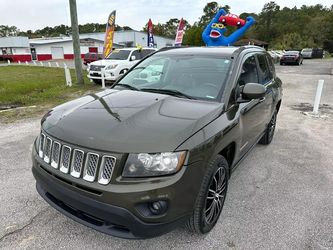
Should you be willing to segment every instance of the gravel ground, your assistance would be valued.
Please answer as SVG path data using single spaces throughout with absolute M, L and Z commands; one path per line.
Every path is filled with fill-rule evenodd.
M 8 125 L 0 124 L 0 182 L 3 186 L 0 190 L 0 249 L 43 249 L 47 248 L 82 249 L 238 249 L 333 249 L 333 97 L 333 76 L 329 75 L 333 64 L 333 60 L 305 60 L 303 66 L 277 66 L 277 71 L 284 84 L 284 95 L 274 140 L 270 146 L 257 146 L 234 172 L 231 178 L 226 202 L 222 215 L 215 228 L 205 236 L 192 235 L 182 228 L 157 238 L 146 240 L 126 240 L 108 236 L 90 229 L 67 218 L 49 206 L 40 198 L 35 189 L 35 182 L 30 170 L 31 165 L 30 158 L 31 145 L 39 130 L 39 120 L 29 120 Z M 305 115 L 302 111 L 309 111 L 313 102 L 317 81 L 324 78 L 325 83 L 322 101 L 322 118 L 317 118 Z

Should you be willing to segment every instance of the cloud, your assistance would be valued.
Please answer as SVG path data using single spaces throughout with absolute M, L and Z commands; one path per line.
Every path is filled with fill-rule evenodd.
M 179 18 L 183 17 L 191 23 L 194 23 L 202 15 L 204 7 L 209 0 L 167 0 L 138 0 L 134 1 L 116 0 L 109 1 L 107 0 L 77 0 L 78 14 L 79 23 L 83 24 L 88 22 L 105 23 L 110 12 L 116 8 L 117 14 L 116 23 L 122 26 L 126 25 L 139 30 L 146 24 L 151 17 L 154 23 L 165 22 L 171 18 Z M 31 0 L 27 1 L 19 0 L 0 0 L 0 5 L 2 9 L 0 17 L 0 24 L 7 25 L 14 25 L 23 30 L 34 30 L 42 28 L 46 26 L 53 26 L 63 24 L 70 25 L 69 6 L 68 0 Z M 231 6 L 231 11 L 236 14 L 240 14 L 243 12 L 260 12 L 266 2 L 265 0 L 249 1 L 231 0 L 233 1 L 216 1 L 222 5 L 227 5 Z M 274 1 L 282 7 L 286 6 L 291 7 L 297 6 L 299 7 L 304 4 L 311 5 L 318 3 L 318 0 L 295 0 L 291 1 L 285 0 Z M 321 4 L 328 6 L 332 5 L 331 0 L 321 0 Z

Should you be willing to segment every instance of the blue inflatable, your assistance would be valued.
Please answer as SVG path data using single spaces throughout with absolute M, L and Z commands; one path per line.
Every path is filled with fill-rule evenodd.
M 220 18 L 227 15 L 226 11 L 222 9 L 221 9 L 207 26 L 205 29 L 202 34 L 202 38 L 206 45 L 207 46 L 227 46 L 231 45 L 236 41 L 255 23 L 255 19 L 251 16 L 247 17 L 246 22 L 246 23 L 227 37 L 223 35 L 227 31 L 225 24 L 219 22 Z

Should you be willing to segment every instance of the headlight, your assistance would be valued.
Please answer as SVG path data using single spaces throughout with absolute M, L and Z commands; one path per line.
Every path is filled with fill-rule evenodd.
M 186 151 L 180 152 L 170 152 L 154 154 L 143 153 L 137 154 L 129 154 L 129 155 L 122 174 L 125 177 L 138 177 L 159 176 L 166 175 L 175 173 L 179 171 L 182 167 L 185 161 Z
M 119 65 L 117 64 L 112 64 L 114 65 L 109 65 L 105 67 L 105 70 L 110 70 L 115 68 Z

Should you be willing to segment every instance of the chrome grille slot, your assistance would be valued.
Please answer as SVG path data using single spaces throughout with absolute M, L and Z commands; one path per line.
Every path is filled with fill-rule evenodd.
M 44 160 L 46 163 L 50 163 L 51 152 L 52 148 L 52 139 L 48 137 L 46 137 L 44 149 Z
M 61 144 L 55 141 L 54 140 L 53 144 L 51 156 L 51 165 L 52 167 L 57 169 L 59 165 L 60 154 Z
M 101 166 L 100 168 L 98 182 L 101 184 L 105 185 L 109 183 L 110 182 L 113 170 L 116 160 L 116 158 L 111 156 L 103 156 Z
M 76 149 L 75 149 L 73 153 L 73 157 L 71 167 L 71 172 L 70 174 L 74 177 L 79 178 L 81 174 L 81 171 L 84 159 L 84 152 L 80 150 Z
M 95 179 L 96 174 L 98 165 L 99 155 L 92 153 L 88 153 L 87 156 L 84 171 L 83 179 L 87 180 L 85 181 L 93 182 Z
M 101 154 L 90 152 L 87 150 L 82 150 L 78 148 L 72 148 L 69 146 L 61 143 L 48 136 L 42 132 L 40 135 L 38 147 L 38 155 L 41 160 L 48 164 L 47 166 L 41 164 L 41 167 L 50 173 L 54 174 L 54 171 L 59 171 L 65 174 L 68 174 L 76 178 L 81 178 L 89 182 L 97 182 L 101 184 L 106 185 L 110 183 L 112 175 L 116 162 L 116 157 L 108 155 L 101 156 Z M 50 168 L 55 169 L 50 172 Z M 64 179 L 64 176 L 60 177 Z
M 71 148 L 68 146 L 64 145 L 62 149 L 61 160 L 61 162 L 60 171 L 64 173 L 68 173 L 70 165 L 71 152 Z
M 39 157 L 42 158 L 43 158 L 44 155 L 43 150 L 44 152 L 45 138 L 46 138 L 44 134 L 42 133 L 40 136 L 39 146 L 39 150 L 38 154 L 39 152 Z

